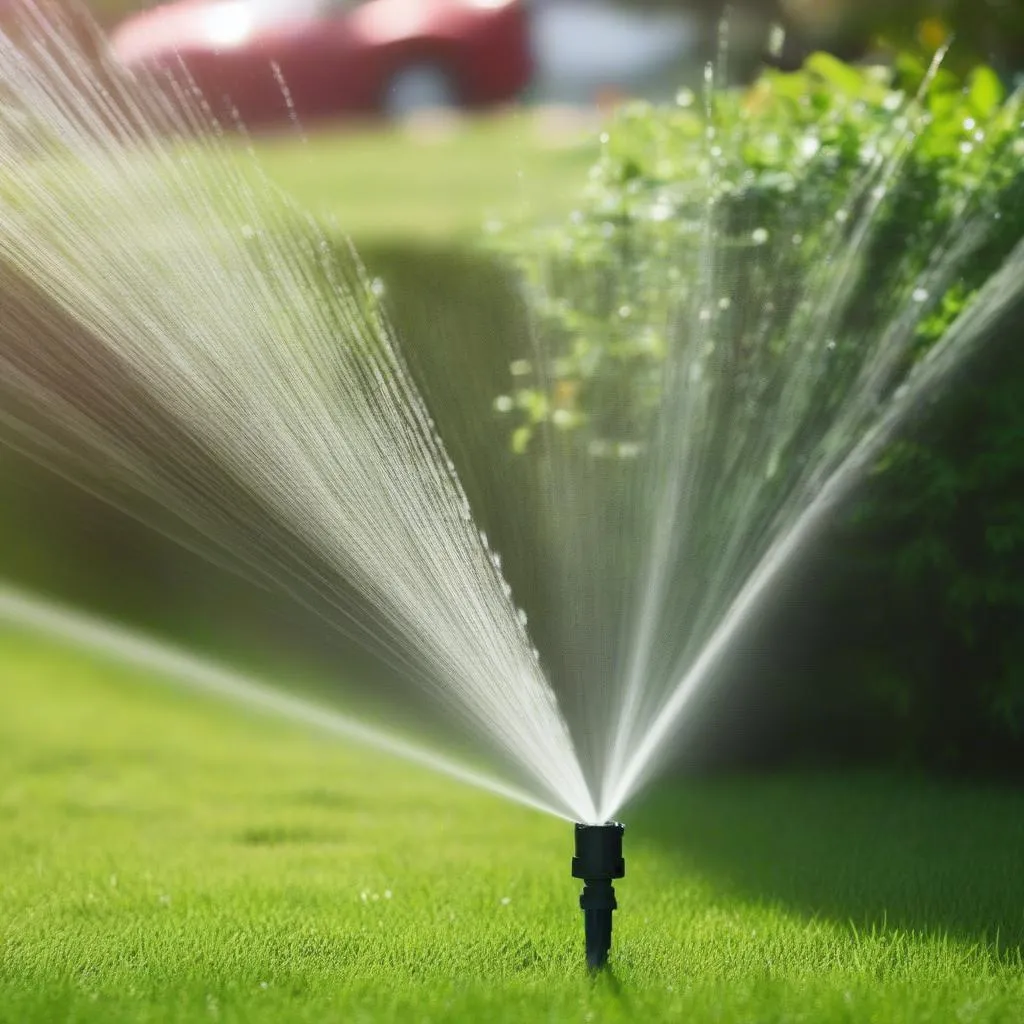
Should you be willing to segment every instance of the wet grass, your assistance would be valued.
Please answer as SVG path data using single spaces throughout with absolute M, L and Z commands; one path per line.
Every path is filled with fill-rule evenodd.
M 1024 991 L 1020 951 L 1024 882 L 1018 866 L 1024 819 L 1021 796 L 872 777 L 737 779 L 666 787 L 629 815 L 628 878 L 620 885 L 614 972 L 592 982 L 581 974 L 575 884 L 568 876 L 570 827 L 388 760 L 345 749 L 284 725 L 182 694 L 124 669 L 17 634 L 0 634 L 0 1021 L 164 1021 L 676 1021 L 766 1024 L 773 1022 L 1020 1022 Z

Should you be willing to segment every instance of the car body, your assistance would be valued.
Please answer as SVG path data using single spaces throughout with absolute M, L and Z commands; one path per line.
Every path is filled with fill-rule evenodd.
M 531 71 L 528 24 L 522 0 L 177 0 L 135 15 L 119 25 L 110 36 L 114 56 L 128 68 L 188 74 L 220 117 L 237 116 L 250 128 L 297 117 L 305 123 L 318 119 L 379 113 L 403 114 L 422 106 L 485 107 L 513 100 L 529 82 Z

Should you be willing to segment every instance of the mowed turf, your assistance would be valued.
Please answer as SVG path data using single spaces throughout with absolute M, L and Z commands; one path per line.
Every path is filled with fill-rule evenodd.
M 597 130 L 571 114 L 527 108 L 484 117 L 467 117 L 406 129 L 385 126 L 312 131 L 304 141 L 291 131 L 256 140 L 258 167 L 275 183 L 328 225 L 361 241 L 468 242 L 476 238 L 488 219 L 532 223 L 563 220 L 578 199 L 597 151 Z
M 185 695 L 162 682 L 36 638 L 0 632 L 0 1021 L 98 1021 L 646 1021 L 771 1022 L 1022 1021 L 1024 981 L 1018 944 L 1024 936 L 1023 800 L 1018 796 L 867 777 L 747 779 L 666 786 L 628 816 L 627 878 L 620 884 L 613 971 L 593 982 L 581 971 L 581 929 L 570 865 L 571 827 L 415 769 L 225 705 Z

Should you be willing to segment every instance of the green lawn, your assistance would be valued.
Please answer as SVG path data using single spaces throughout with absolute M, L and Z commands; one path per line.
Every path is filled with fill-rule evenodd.
M 627 877 L 621 884 L 613 972 L 591 983 L 582 972 L 576 885 L 568 875 L 570 827 L 437 778 L 146 680 L 122 668 L 10 632 L 0 636 L 0 1015 L 2 1021 L 488 1021 L 872 1022 L 1022 1020 L 1024 989 L 1019 945 L 1024 937 L 1024 798 L 872 777 L 790 778 L 705 782 L 665 788 L 628 816 Z
M 591 127 L 559 121 L 556 114 L 526 109 L 483 118 L 466 118 L 435 129 L 403 130 L 383 127 L 315 132 L 304 142 L 289 133 L 257 141 L 256 150 L 262 170 L 318 217 L 334 220 L 341 231 L 360 240 L 464 241 L 478 233 L 488 219 L 524 219 L 531 222 L 564 218 L 585 183 L 587 170 L 596 155 L 596 131 Z

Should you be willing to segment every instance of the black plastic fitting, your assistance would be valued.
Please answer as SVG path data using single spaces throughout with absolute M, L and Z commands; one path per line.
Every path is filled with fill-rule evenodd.
M 575 855 L 572 862 L 572 876 L 585 882 L 579 901 L 584 917 L 587 966 L 591 970 L 598 970 L 606 966 L 612 938 L 612 914 L 617 906 L 612 880 L 625 877 L 625 866 L 622 853 L 623 824 L 611 821 L 601 825 L 590 825 L 579 823 L 575 824 Z

